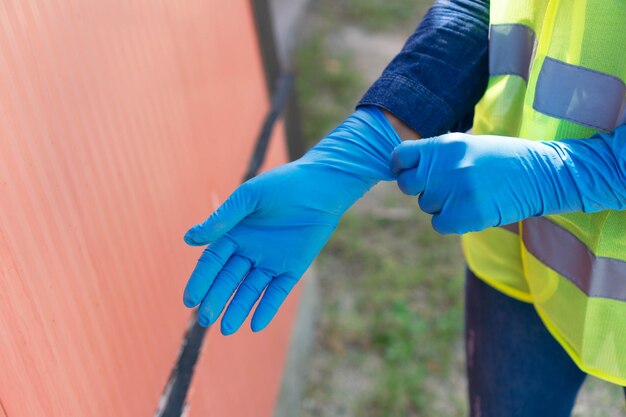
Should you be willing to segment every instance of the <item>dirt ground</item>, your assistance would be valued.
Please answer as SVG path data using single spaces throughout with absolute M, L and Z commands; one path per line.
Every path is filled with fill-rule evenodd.
M 317 272 L 321 290 L 321 310 L 317 325 L 316 342 L 309 360 L 301 417 L 398 416 L 461 416 L 466 414 L 466 386 L 462 340 L 462 303 L 463 263 L 457 238 L 438 236 L 430 227 L 429 218 L 419 211 L 414 200 L 399 193 L 394 184 L 385 183 L 376 187 L 349 212 L 317 262 Z M 366 87 L 373 82 L 393 56 L 398 52 L 411 31 L 411 24 L 399 28 L 372 28 L 355 21 L 338 25 L 323 24 L 330 11 L 326 8 L 313 5 L 305 25 L 308 37 L 319 37 L 323 43 L 322 51 L 328 55 L 320 65 L 332 73 L 333 80 L 342 80 L 340 72 L 359 75 L 351 99 L 353 106 Z M 589 377 L 580 393 L 573 417 L 614 417 L 626 415 L 622 388 Z M 330 98 L 326 97 L 318 106 L 328 108 Z
M 342 335 L 330 322 L 337 319 L 338 315 L 353 315 L 357 309 L 355 292 L 364 291 L 360 285 L 355 291 L 354 282 L 363 279 L 364 272 L 353 265 L 354 259 L 339 250 L 331 242 L 330 249 L 324 252 L 317 266 L 318 279 L 321 284 L 322 309 L 317 328 L 317 338 L 308 365 L 308 372 L 301 417 L 347 417 L 384 415 L 389 416 L 462 416 L 467 414 L 465 366 L 461 329 L 457 328 L 452 337 L 437 341 L 418 337 L 415 342 L 435 344 L 447 362 L 442 372 L 434 372 L 424 377 L 420 387 L 426 391 L 427 404 L 415 409 L 410 406 L 384 414 L 366 408 L 371 401 L 372 391 L 380 388 L 377 382 L 386 365 L 385 357 L 374 347 L 354 342 L 350 329 L 350 321 L 340 329 L 346 332 Z M 430 234 L 428 217 L 419 212 L 414 202 L 401 196 L 393 183 L 384 183 L 377 186 L 348 213 L 348 219 L 358 218 L 370 223 L 374 219 L 386 219 L 390 222 L 417 224 L 415 230 Z M 624 396 L 621 388 L 589 376 L 580 392 L 572 417 L 617 417 L 626 415 Z M 451 279 L 461 280 L 462 264 L 460 249 L 456 243 L 447 239 L 443 249 L 447 254 L 448 270 L 444 270 L 442 276 Z M 449 307 L 458 309 L 461 304 L 462 292 L 459 287 L 458 295 Z M 424 309 L 432 308 L 427 298 L 420 300 Z M 390 240 L 390 235 L 377 232 L 373 238 L 378 239 L 382 237 Z M 339 313 L 328 307 L 340 302 Z M 422 272 L 418 267 L 415 272 L 416 277 Z M 382 245 L 392 245 L 388 242 L 378 242 Z M 341 228 L 337 233 L 346 233 Z M 369 227 L 364 233 L 371 233 Z M 460 313 L 456 318 L 462 320 Z M 348 238 L 354 237 L 348 232 Z M 359 295 L 368 297 L 368 293 Z M 442 248 L 432 248 L 436 251 Z

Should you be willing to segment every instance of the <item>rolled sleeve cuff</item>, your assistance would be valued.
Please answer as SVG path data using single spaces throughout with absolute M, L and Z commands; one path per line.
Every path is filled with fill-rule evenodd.
M 385 109 L 397 117 L 425 138 L 439 135 L 448 132 L 457 121 L 450 106 L 443 100 L 421 84 L 400 74 L 382 76 L 373 84 L 356 106 L 375 105 Z

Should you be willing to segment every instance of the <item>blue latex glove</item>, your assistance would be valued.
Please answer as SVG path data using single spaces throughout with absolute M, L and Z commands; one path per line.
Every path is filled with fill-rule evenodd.
M 422 210 L 433 215 L 432 222 L 434 228 L 441 233 L 463 233 L 482 230 L 489 227 L 509 224 L 529 217 L 578 211 L 591 212 L 607 209 L 625 209 L 626 200 L 626 127 L 622 126 L 612 134 L 597 135 L 588 139 L 571 139 L 558 141 L 540 142 L 508 137 L 488 136 L 477 136 L 455 133 L 418 141 L 406 141 L 395 149 L 392 156 L 392 171 L 398 175 L 398 185 L 403 192 L 410 195 L 420 195 L 419 204 Z
M 233 293 L 235 293 L 222 319 L 221 328 L 223 334 L 231 334 L 237 331 L 263 292 L 265 292 L 253 315 L 251 326 L 253 331 L 259 331 L 269 323 L 290 291 L 309 266 L 335 229 L 342 214 L 378 181 L 395 179 L 389 167 L 391 153 L 400 140 L 381 111 L 374 107 L 362 107 L 298 160 L 271 170 L 242 184 L 206 221 L 191 228 L 185 235 L 185 241 L 191 245 L 209 245 L 200 258 L 187 284 L 184 294 L 184 303 L 188 307 L 199 305 L 199 324 L 206 326 L 215 322 Z

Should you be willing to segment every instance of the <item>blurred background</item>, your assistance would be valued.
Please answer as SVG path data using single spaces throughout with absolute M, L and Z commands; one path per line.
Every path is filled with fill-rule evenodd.
M 412 198 L 402 195 L 391 182 L 378 185 L 346 214 L 333 237 L 266 329 L 254 334 L 247 323 L 233 336 L 223 337 L 217 328 L 199 328 L 194 313 L 182 305 L 182 291 L 202 249 L 185 246 L 182 237 L 189 226 L 205 218 L 246 178 L 299 156 L 353 111 L 356 102 L 410 36 L 431 2 L 418 0 L 194 0 L 155 2 L 146 0 L 5 0 L 0 7 L 0 405 L 0 417 L 138 417 L 198 417 L 215 416 L 244 417 L 461 416 L 467 414 L 463 349 L 463 262 L 457 237 L 437 235 Z M 611 417 L 623 414 L 624 401 L 620 388 L 590 378 L 577 404 L 574 416 Z
M 464 266 L 458 238 L 439 235 L 432 230 L 430 218 L 417 209 L 415 200 L 402 195 L 392 183 L 382 183 L 369 193 L 348 212 L 316 263 L 316 279 L 319 287 L 318 310 L 313 347 L 306 363 L 301 416 L 463 416 L 467 412 L 463 341 L 463 302 Z M 310 146 L 351 113 L 356 103 L 402 46 L 433 2 L 428 0 L 308 0 L 297 33 L 293 62 L 297 75 L 297 87 L 304 136 Z M 590 377 L 581 393 L 573 416 L 623 416 L 624 408 L 621 389 Z M 280 0 L 274 0 L 277 27 L 280 28 Z

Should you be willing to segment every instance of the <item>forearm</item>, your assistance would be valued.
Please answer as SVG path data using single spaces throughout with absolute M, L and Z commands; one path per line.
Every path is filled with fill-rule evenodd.
M 381 180 L 394 180 L 395 178 L 389 167 L 390 156 L 395 147 L 401 143 L 401 139 L 381 110 L 374 106 L 362 106 L 311 149 L 299 160 L 303 163 L 321 165 L 331 168 L 335 172 L 346 173 L 369 184 L 368 188 Z
M 565 154 L 564 161 L 580 195 L 582 210 L 586 212 L 593 212 L 610 209 L 619 210 L 626 210 L 626 125 L 622 125 L 613 132 L 598 134 L 588 139 L 571 139 L 547 143 L 558 148 Z
M 488 75 L 488 44 L 489 0 L 440 0 L 435 3 L 401 51 L 391 62 L 377 81 L 373 84 L 358 105 L 372 104 L 384 109 L 399 121 L 390 118 L 391 123 L 403 130 L 405 125 L 409 130 L 400 136 L 404 139 L 415 138 L 415 131 L 424 137 L 439 135 L 450 130 L 461 121 L 470 121 L 473 108 L 485 91 Z M 461 129 L 468 129 L 471 125 L 466 123 Z

